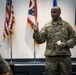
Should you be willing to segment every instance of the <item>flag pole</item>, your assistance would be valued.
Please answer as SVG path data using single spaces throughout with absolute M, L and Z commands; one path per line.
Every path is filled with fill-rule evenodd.
M 12 64 L 12 35 L 10 35 L 10 53 L 11 61 L 10 61 Z
M 14 25 L 13 25 L 15 22 L 14 13 L 13 9 L 12 0 L 6 0 L 6 15 L 4 27 L 5 27 L 4 30 L 5 30 L 3 34 L 4 35 L 4 39 L 5 38 L 9 37 L 10 49 L 9 47 L 10 51 L 10 60 L 11 58 L 10 62 L 12 63 L 12 40 L 13 28 Z
M 36 41 L 34 39 L 34 61 L 36 61 L 36 46 L 35 48 Z M 37 25 L 36 15 L 35 18 L 35 25 Z
M 34 8 L 35 20 L 35 25 L 37 25 L 37 5 L 36 0 L 34 0 Z M 34 39 L 34 61 L 36 61 L 36 50 L 35 45 L 36 41 Z
M 36 55 L 35 44 L 35 39 L 34 41 L 34 61 L 36 61 Z

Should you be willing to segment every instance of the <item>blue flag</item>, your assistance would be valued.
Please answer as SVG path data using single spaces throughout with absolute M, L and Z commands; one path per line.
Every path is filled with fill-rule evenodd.
M 53 0 L 53 7 L 56 6 L 57 6 L 57 0 Z

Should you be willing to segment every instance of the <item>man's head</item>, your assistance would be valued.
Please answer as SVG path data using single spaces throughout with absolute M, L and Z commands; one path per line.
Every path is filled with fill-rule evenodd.
M 54 21 L 58 21 L 60 19 L 61 9 L 62 8 L 56 6 L 51 9 L 51 14 L 52 18 Z

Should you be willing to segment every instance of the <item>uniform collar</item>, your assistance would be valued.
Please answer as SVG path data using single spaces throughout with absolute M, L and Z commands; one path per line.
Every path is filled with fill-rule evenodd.
M 56 22 L 52 20 L 52 25 L 62 25 L 62 18 L 60 18 L 60 21 L 56 21 Z

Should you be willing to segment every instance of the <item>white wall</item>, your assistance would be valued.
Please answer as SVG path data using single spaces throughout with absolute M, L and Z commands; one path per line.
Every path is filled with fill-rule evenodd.
M 16 58 L 33 58 L 34 56 L 34 48 L 32 36 L 30 37 L 32 38 L 26 37 L 25 36 L 26 34 L 30 35 L 26 29 L 27 23 L 26 25 L 27 20 L 27 16 L 28 10 L 29 0 L 11 0 L 13 1 L 13 5 L 15 18 L 16 24 L 15 22 L 14 34 L 12 40 L 13 40 L 12 43 L 13 41 L 12 46 L 12 54 L 13 56 L 11 57 Z M 75 31 L 76 31 L 75 27 L 74 29 L 75 13 L 75 0 L 58 0 L 57 3 L 60 8 L 61 6 L 62 12 L 61 17 L 65 20 L 69 22 L 71 24 Z M 1 55 L 5 58 L 10 58 L 10 50 L 9 41 L 7 40 L 3 42 L 2 40 L 3 38 L 2 34 L 3 35 L 4 20 L 5 18 L 5 10 L 6 0 L 0 0 L 0 45 L 3 45 L 1 46 L 0 47 L 0 51 Z M 38 8 L 38 15 L 39 29 L 41 29 L 44 25 L 46 23 L 50 20 L 51 20 L 50 11 L 52 7 L 52 0 L 37 0 Z M 45 45 L 46 47 L 45 42 L 43 45 L 42 43 L 39 47 L 39 48 L 36 49 L 36 57 L 39 58 L 44 58 Z M 76 49 L 75 51 L 76 45 L 72 50 L 71 48 L 72 56 L 72 57 L 76 57 Z M 27 40 L 27 38 L 29 38 L 28 42 L 26 42 Z

